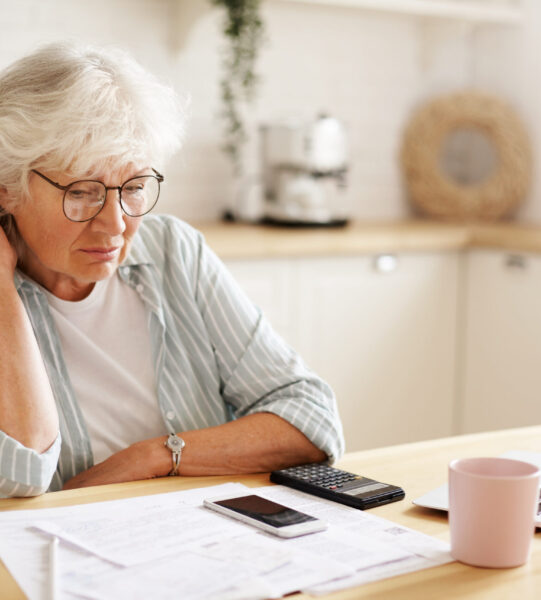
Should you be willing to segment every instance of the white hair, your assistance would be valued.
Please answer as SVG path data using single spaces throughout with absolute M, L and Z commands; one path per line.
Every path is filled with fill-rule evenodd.
M 118 168 L 140 163 L 160 169 L 164 160 L 180 147 L 185 116 L 179 98 L 171 88 L 161 83 L 124 52 L 118 49 L 98 48 L 65 43 L 52 43 L 17 61 L 0 73 L 0 184 L 8 193 L 3 208 L 8 209 L 27 196 L 29 171 L 33 168 L 66 172 L 76 176 L 109 168 Z

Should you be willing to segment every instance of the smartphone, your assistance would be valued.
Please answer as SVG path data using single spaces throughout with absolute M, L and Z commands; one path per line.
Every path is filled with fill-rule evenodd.
M 261 529 L 266 532 L 285 538 L 290 538 L 322 531 L 327 528 L 327 523 L 317 518 L 254 494 L 249 495 L 220 497 L 204 500 L 204 506 L 223 514 Z

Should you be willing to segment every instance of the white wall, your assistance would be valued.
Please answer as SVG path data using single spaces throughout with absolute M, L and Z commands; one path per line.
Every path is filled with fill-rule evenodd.
M 474 69 L 474 79 L 480 88 L 499 95 L 508 100 L 522 118 L 528 129 L 534 153 L 533 177 L 530 194 L 516 215 L 517 219 L 541 224 L 541 171 L 539 162 L 541 147 L 541 3 L 537 0 L 522 0 L 525 14 L 524 25 L 519 28 L 500 28 L 482 27 L 475 32 L 473 41 Z
M 365 219 L 397 218 L 411 214 L 402 187 L 397 158 L 401 130 L 413 106 L 429 96 L 479 83 L 509 98 L 529 122 L 534 120 L 532 102 L 523 102 L 525 90 L 524 40 L 519 29 L 484 27 L 475 31 L 456 23 L 433 24 L 417 18 L 386 15 L 354 9 L 291 4 L 284 0 L 265 0 L 263 12 L 267 27 L 267 41 L 258 64 L 262 79 L 258 100 L 248 116 L 252 132 L 256 132 L 258 122 L 293 113 L 311 119 L 322 109 L 342 119 L 348 127 L 351 145 L 351 194 L 353 215 Z M 190 29 L 179 51 L 183 4 L 209 0 L 48 0 L 0 0 L 0 68 L 43 42 L 70 37 L 94 43 L 120 45 L 130 50 L 138 60 L 174 85 L 180 92 L 192 95 L 191 116 L 185 148 L 171 162 L 166 172 L 167 184 L 160 209 L 193 221 L 217 218 L 234 197 L 235 184 L 226 158 L 220 152 L 219 89 L 221 36 L 219 32 L 221 11 L 209 8 Z M 247 156 L 248 173 L 257 168 L 257 139 L 254 135 Z M 541 219 L 541 203 L 529 203 L 524 215 Z

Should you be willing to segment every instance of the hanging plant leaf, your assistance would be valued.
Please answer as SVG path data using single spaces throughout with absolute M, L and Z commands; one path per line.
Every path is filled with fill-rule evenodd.
M 264 28 L 260 13 L 261 0 L 211 0 L 212 4 L 223 7 L 226 11 L 223 23 L 223 32 L 229 44 L 222 60 L 223 75 L 220 84 L 222 100 L 222 116 L 224 123 L 224 140 L 223 149 L 230 158 L 236 175 L 242 172 L 242 147 L 246 143 L 248 136 L 242 116 L 243 105 L 253 101 L 259 79 L 255 72 L 255 65 L 263 36 Z

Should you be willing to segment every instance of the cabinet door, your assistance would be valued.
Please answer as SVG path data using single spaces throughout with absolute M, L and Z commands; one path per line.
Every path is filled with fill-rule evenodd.
M 541 257 L 534 255 L 516 255 L 493 251 L 471 251 L 467 259 L 466 281 L 467 291 L 464 347 L 464 391 L 461 409 L 461 427 L 464 432 L 470 432 L 540 424 L 541 417 Z
M 296 339 L 295 316 L 295 295 L 291 289 L 295 264 L 285 259 L 271 259 L 267 260 L 260 259 L 256 260 L 227 260 L 226 265 L 236 280 L 247 295 L 263 312 L 277 333 L 281 335 L 290 345 L 295 346 Z
M 348 451 L 450 435 L 454 432 L 453 421 L 458 257 L 455 253 L 425 255 L 402 254 L 397 257 L 381 256 L 303 260 L 299 268 L 299 290 L 300 300 L 298 349 L 310 366 L 330 383 L 336 394 L 344 426 Z

